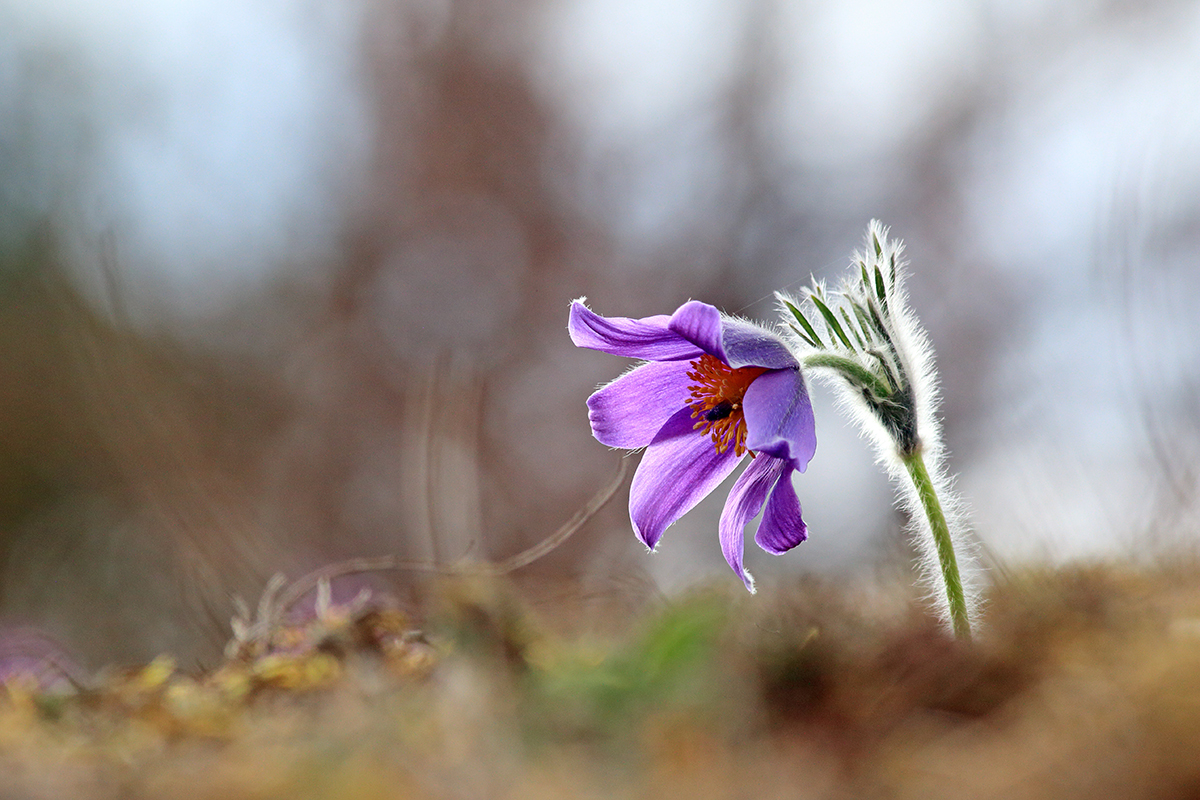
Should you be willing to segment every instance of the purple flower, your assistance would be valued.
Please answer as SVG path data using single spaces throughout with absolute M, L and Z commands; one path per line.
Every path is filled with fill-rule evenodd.
M 813 412 L 799 364 L 781 337 L 746 321 L 721 315 L 713 306 L 691 300 L 673 313 L 639 319 L 599 316 L 586 307 L 582 299 L 572 303 L 568 330 L 575 345 L 645 361 L 597 391 L 588 399 L 589 417 L 595 439 L 614 448 L 647 448 L 631 484 L 630 515 L 636 535 L 653 550 L 666 529 L 719 485 L 749 453 L 752 462 L 734 483 L 720 519 L 719 534 L 726 560 L 752 592 L 753 580 L 743 565 L 744 526 L 766 506 L 755 540 L 768 553 L 781 554 L 808 538 L 791 478 L 792 471 L 804 471 L 816 448 Z

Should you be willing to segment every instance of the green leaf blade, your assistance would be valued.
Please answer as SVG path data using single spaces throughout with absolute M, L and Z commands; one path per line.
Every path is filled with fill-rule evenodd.
M 785 304 L 802 327 L 807 335 L 806 338 L 812 346 L 823 349 L 827 349 L 811 324 L 798 308 L 789 301 L 783 300 Z
M 866 349 L 866 344 L 863 339 L 845 307 L 844 306 L 839 309 L 846 327 L 854 337 L 858 344 L 860 349 Z M 857 304 L 855 308 L 857 312 Z
M 815 294 L 809 295 L 814 303 L 825 320 L 828 327 L 842 342 L 846 348 L 853 351 L 854 348 L 838 321 L 836 316 L 825 303 L 824 301 Z

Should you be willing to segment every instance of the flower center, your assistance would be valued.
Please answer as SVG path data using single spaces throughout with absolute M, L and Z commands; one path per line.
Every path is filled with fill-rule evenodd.
M 693 427 L 709 433 L 718 453 L 723 453 L 732 446 L 737 457 L 745 453 L 746 428 L 742 403 L 745 392 L 754 380 L 768 370 L 760 367 L 731 368 L 712 355 L 706 354 L 691 362 L 692 369 L 686 376 L 696 383 L 689 387 L 693 418 L 699 419 Z

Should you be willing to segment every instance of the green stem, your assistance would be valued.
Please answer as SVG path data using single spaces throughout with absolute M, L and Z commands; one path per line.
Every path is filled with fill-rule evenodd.
M 971 630 L 963 588 L 956 557 L 947 522 L 920 450 L 901 456 L 917 490 L 923 508 L 929 521 L 945 586 L 953 629 L 956 636 L 964 640 L 970 640 Z
M 822 352 L 806 356 L 803 360 L 803 367 L 808 368 L 816 367 L 833 369 L 841 373 L 852 385 L 857 384 L 867 388 L 873 396 L 881 400 L 889 398 L 894 392 L 893 388 L 857 361 L 853 359 L 829 353 Z

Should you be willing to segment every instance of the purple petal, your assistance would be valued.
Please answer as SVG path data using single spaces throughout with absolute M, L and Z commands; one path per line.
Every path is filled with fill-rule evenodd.
M 756 542 L 763 550 L 776 555 L 784 553 L 807 539 L 807 530 L 801 515 L 801 507 L 791 480 L 793 470 L 789 468 L 784 470 L 777 481 L 768 501 L 755 538 Z
M 741 460 L 731 448 L 718 454 L 709 435 L 695 430 L 690 408 L 685 407 L 672 416 L 650 443 L 632 480 L 630 491 L 630 513 L 635 533 L 651 550 L 655 547 L 665 529 L 694 506 L 726 478 Z
M 816 439 L 813 411 L 802 374 L 799 369 L 783 369 L 764 373 L 753 381 L 746 391 L 743 401 L 747 436 L 745 444 L 747 449 L 787 461 L 792 469 L 803 472 L 816 450 Z
M 761 510 L 771 487 L 778 479 L 785 466 L 784 462 L 765 456 L 755 457 L 735 482 L 726 501 L 720 520 L 719 531 L 721 546 L 727 561 L 735 573 L 739 575 L 749 590 L 754 591 L 754 582 L 743 566 L 744 526 Z
M 698 301 L 688 301 L 671 316 L 669 323 L 670 330 L 692 343 L 703 351 L 718 358 L 723 362 L 728 363 L 722 340 L 724 319 L 715 307 Z
M 687 404 L 690 380 L 686 373 L 692 368 L 689 361 L 647 362 L 626 373 L 591 395 L 587 402 L 592 430 L 596 440 L 610 447 L 636 449 L 648 446 L 659 431 L 674 414 Z
M 622 317 L 603 317 L 591 311 L 580 300 L 572 301 L 568 327 L 572 341 L 578 346 L 619 356 L 657 361 L 693 360 L 704 352 L 685 337 L 668 329 L 670 318 L 660 315 L 637 319 Z
M 799 364 L 790 350 L 779 336 L 754 324 L 739 319 L 727 317 L 722 320 L 723 330 L 722 341 L 727 364 L 732 367 L 757 366 L 772 369 L 781 369 L 798 368 Z

